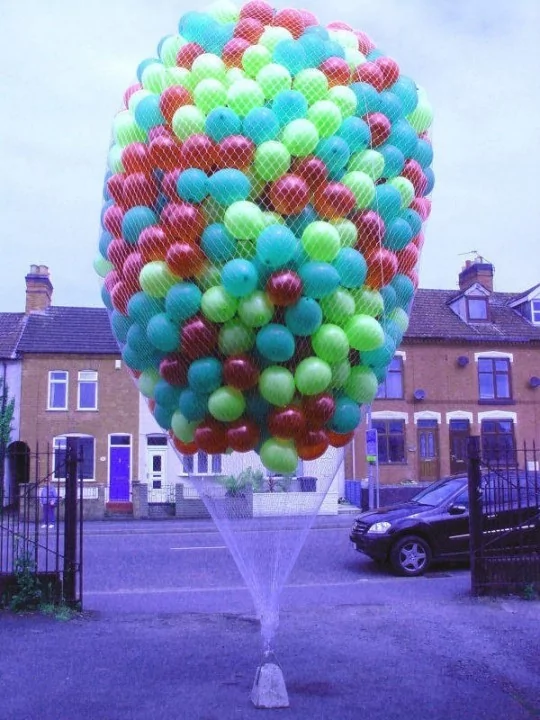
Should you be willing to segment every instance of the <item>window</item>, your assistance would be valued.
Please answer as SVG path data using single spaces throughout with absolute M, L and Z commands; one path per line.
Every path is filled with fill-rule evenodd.
M 383 399 L 403 399 L 403 360 L 401 356 L 395 356 L 391 361 L 386 378 L 379 386 L 376 398 Z
M 405 422 L 402 420 L 374 420 L 372 423 L 372 428 L 378 431 L 378 460 L 380 464 L 405 463 Z
M 505 358 L 478 358 L 478 365 L 479 389 L 479 396 L 480 400 L 496 401 L 507 400 L 511 400 L 510 365 L 509 359 Z
M 153 435 L 147 437 L 147 446 L 168 446 L 168 440 L 166 435 Z
M 485 297 L 467 297 L 467 313 L 469 321 L 488 321 L 488 299 Z
M 485 462 L 498 463 L 515 463 L 516 457 L 514 431 L 514 424 L 512 420 L 482 420 L 481 429 L 482 454 Z
M 76 436 L 77 444 L 77 457 L 82 456 L 82 462 L 77 471 L 79 479 L 81 477 L 86 480 L 94 480 L 95 451 L 95 441 L 93 437 L 89 436 Z M 66 461 L 67 439 L 66 435 L 54 438 L 53 445 L 53 464 L 53 474 L 56 479 L 65 479 L 66 475 Z
M 536 299 L 531 301 L 531 311 L 532 311 L 531 315 L 532 323 L 540 325 L 540 299 Z
M 78 374 L 78 410 L 97 410 L 97 387 L 98 373 L 94 371 L 80 371 Z
M 67 410 L 68 405 L 67 401 L 68 395 L 68 371 L 49 371 L 48 406 L 48 410 Z
M 185 455 L 182 459 L 184 473 L 197 475 L 216 474 L 220 474 L 222 470 L 222 460 L 221 455 L 209 455 L 202 451 L 200 451 L 194 455 Z M 210 459 L 210 464 L 211 470 L 209 473 L 209 457 Z

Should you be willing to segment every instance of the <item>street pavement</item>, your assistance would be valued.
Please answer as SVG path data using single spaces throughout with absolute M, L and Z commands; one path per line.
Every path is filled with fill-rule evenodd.
M 439 568 L 422 579 L 395 578 L 349 548 L 348 531 L 352 518 L 318 519 L 284 591 L 276 651 L 289 690 L 289 710 L 255 710 L 248 697 L 260 657 L 259 628 L 249 596 L 219 534 L 209 522 L 87 523 L 85 535 L 85 612 L 68 622 L 38 615 L 0 617 L 0 720 L 229 720 L 279 716 L 293 720 L 524 720 L 540 719 L 540 603 L 516 599 L 474 599 L 469 596 L 469 572 L 462 567 Z

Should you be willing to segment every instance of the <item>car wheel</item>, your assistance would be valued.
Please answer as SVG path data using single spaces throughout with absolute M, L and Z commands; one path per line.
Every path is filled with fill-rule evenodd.
M 432 555 L 430 546 L 425 540 L 417 536 L 406 536 L 397 541 L 391 549 L 390 558 L 391 563 L 394 570 L 399 575 L 412 577 L 422 575 L 428 568 L 431 562 Z

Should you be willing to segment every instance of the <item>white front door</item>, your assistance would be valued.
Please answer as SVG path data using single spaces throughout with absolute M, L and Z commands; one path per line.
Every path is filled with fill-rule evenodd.
M 148 502 L 153 503 L 161 503 L 170 502 L 170 489 L 167 483 L 167 449 L 160 447 L 149 447 L 147 450 L 147 471 L 148 493 Z

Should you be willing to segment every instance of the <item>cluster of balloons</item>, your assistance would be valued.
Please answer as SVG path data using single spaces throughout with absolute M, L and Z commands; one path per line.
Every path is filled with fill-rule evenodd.
M 126 365 L 130 368 L 158 423 L 170 433 L 178 450 L 186 455 L 201 450 L 211 453 L 257 451 L 268 471 L 293 473 L 299 461 L 319 458 L 329 446 L 346 446 L 361 420 L 361 406 L 372 401 L 406 329 L 417 280 L 416 268 L 423 241 L 422 227 L 430 212 L 433 152 L 428 136 L 433 112 L 424 92 L 364 34 L 339 21 L 324 27 L 307 10 L 275 10 L 263 0 L 254 0 L 239 8 L 227 1 L 212 5 L 207 12 L 189 12 L 180 19 L 178 33 L 161 39 L 156 56 L 139 63 L 138 82 L 125 92 L 123 110 L 115 117 L 105 185 L 101 235 L 95 269 L 104 279 L 102 295 Z

